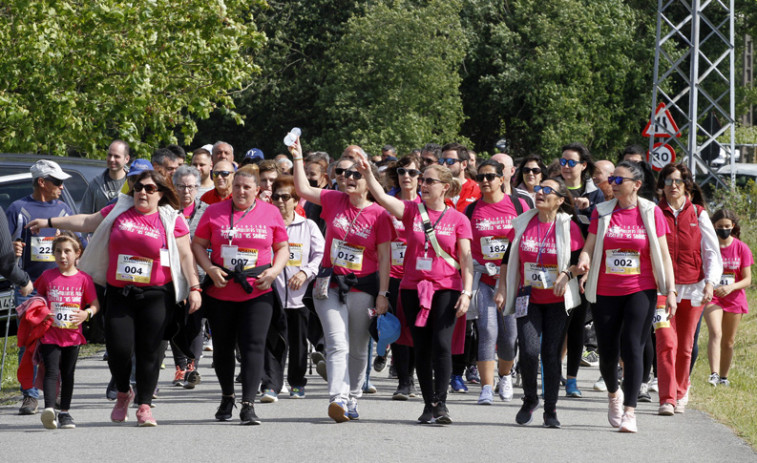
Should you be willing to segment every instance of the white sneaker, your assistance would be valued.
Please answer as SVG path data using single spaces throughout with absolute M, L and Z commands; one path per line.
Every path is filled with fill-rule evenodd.
M 593 389 L 596 391 L 603 392 L 607 392 L 607 388 L 603 378 L 601 375 L 595 383 L 594 382 Z
M 630 433 L 637 433 L 637 427 L 635 415 L 634 413 L 623 413 L 620 424 L 619 428 L 619 432 Z
M 677 402 L 680 402 L 684 407 L 688 404 L 689 400 L 690 391 L 692 386 L 690 385 L 687 389 L 685 394 L 682 399 L 681 399 Z
M 513 392 L 512 375 L 502 375 L 500 379 L 498 387 L 498 393 L 501 400 L 507 402 L 511 401 L 513 397 Z
M 619 388 L 616 392 L 616 397 L 608 397 L 608 420 L 611 425 L 616 428 L 620 427 L 624 414 L 623 409 L 623 405 L 624 395 L 622 389 Z
M 658 381 L 658 380 L 655 376 L 649 383 L 648 391 L 651 392 L 659 392 Z
M 708 383 L 710 384 L 714 387 L 716 387 L 718 384 L 720 380 L 719 374 L 717 373 L 713 373 L 709 376 Z

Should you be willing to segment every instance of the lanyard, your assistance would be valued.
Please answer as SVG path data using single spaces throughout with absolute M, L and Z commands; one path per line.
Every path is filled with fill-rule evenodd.
M 541 268 L 541 257 L 542 253 L 545 248 L 545 244 L 549 235 L 552 230 L 554 226 L 555 222 L 553 221 L 545 234 L 542 238 L 538 246 L 538 250 L 537 255 L 536 262 Z M 541 235 L 540 226 L 540 222 L 537 216 L 537 237 Z
M 231 204 L 230 224 L 229 233 L 229 244 L 230 246 L 235 235 L 234 224 L 233 213 L 234 215 L 234 205 L 232 199 Z M 241 223 L 245 216 L 253 210 L 256 206 L 257 200 L 255 200 L 251 206 L 247 209 L 239 219 L 238 223 Z
M 352 221 L 349 226 L 344 236 L 336 250 L 338 255 L 340 251 L 341 253 L 342 246 L 347 242 L 347 238 L 350 233 L 352 230 L 354 225 L 361 214 L 364 208 L 363 209 L 359 209 L 357 214 Z
M 449 207 L 445 203 L 445 208 L 442 212 L 440 216 L 430 229 L 430 232 L 435 232 L 435 229 L 446 213 Z M 424 231 L 424 258 L 427 258 L 429 242 L 428 235 L 428 231 Z M 425 202 L 424 205 L 425 207 Z

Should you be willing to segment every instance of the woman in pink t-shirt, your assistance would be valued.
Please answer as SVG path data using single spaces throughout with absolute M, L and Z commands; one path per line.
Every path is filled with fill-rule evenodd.
M 236 362 L 234 349 L 238 346 L 241 355 L 242 405 L 239 416 L 243 425 L 258 425 L 260 421 L 254 410 L 254 402 L 264 370 L 264 355 L 267 335 L 274 313 L 274 296 L 271 286 L 288 262 L 289 252 L 286 228 L 278 208 L 258 198 L 258 179 L 255 170 L 245 165 L 236 172 L 233 180 L 231 198 L 209 206 L 199 223 L 192 242 L 192 250 L 198 263 L 206 273 L 204 307 L 214 339 L 213 363 L 222 390 L 222 400 L 214 418 L 220 421 L 227 421 L 231 419 L 235 401 L 234 375 Z M 206 250 L 211 249 L 210 258 Z
M 338 167 L 336 172 L 343 177 L 343 192 L 317 188 L 309 184 L 303 165 L 302 149 L 299 138 L 291 148 L 294 162 L 294 181 L 297 194 L 308 201 L 322 206 L 321 216 L 327 223 L 324 254 L 313 292 L 315 308 L 323 327 L 325 337 L 327 374 L 329 386 L 329 402 L 328 415 L 337 422 L 359 419 L 357 401 L 362 395 L 368 361 L 369 328 L 371 320 L 370 309 L 374 307 L 380 315 L 388 310 L 388 295 L 393 230 L 390 215 L 369 196 L 366 181 L 361 173 L 356 170 L 353 163 L 347 168 Z
M 587 299 L 592 305 L 592 314 L 596 329 L 600 360 L 600 370 L 607 386 L 609 401 L 608 421 L 622 432 L 637 432 L 635 410 L 642 379 L 644 342 L 651 327 L 657 299 L 657 289 L 668 296 L 675 295 L 675 278 L 665 236 L 668 230 L 662 211 L 652 202 L 637 196 L 645 174 L 637 164 L 625 161 L 618 164 L 610 181 L 615 199 L 598 204 L 591 217 L 588 236 L 578 264 L 579 271 L 589 271 L 585 289 Z M 620 356 L 624 361 L 624 377 L 622 391 L 618 386 L 618 362 Z M 676 297 L 667 297 L 666 310 L 674 315 L 676 308 Z
M 708 382 L 714 386 L 730 386 L 728 375 L 732 359 L 738 326 L 744 314 L 748 313 L 748 306 L 745 289 L 751 285 L 751 266 L 754 262 L 752 253 L 747 245 L 738 239 L 740 235 L 740 226 L 738 216 L 730 209 L 722 209 L 713 214 L 713 220 L 720 247 L 723 263 L 723 273 L 719 285 L 715 288 L 712 302 L 705 307 L 704 316 L 709 332 L 708 357 L 711 373 Z
M 161 352 L 159 348 L 178 303 L 188 299 L 190 313 L 199 309 L 201 303 L 200 290 L 195 263 L 190 249 L 189 230 L 186 221 L 178 210 L 179 202 L 174 191 L 158 171 L 144 171 L 136 177 L 134 184 L 128 195 L 121 195 L 116 203 L 94 214 L 34 220 L 30 225 L 32 232 L 44 226 L 81 232 L 94 233 L 80 261 L 80 268 L 90 274 L 96 283 L 106 285 L 105 331 L 109 366 L 119 394 L 110 417 L 113 422 L 127 422 L 128 408 L 134 396 L 130 383 L 133 354 L 136 358 L 137 418 L 139 426 L 157 426 L 151 410 L 152 397 L 158 381 Z
M 358 169 L 367 179 L 369 191 L 393 216 L 402 220 L 407 240 L 407 249 L 405 255 L 405 272 L 400 285 L 400 298 L 413 338 L 418 378 L 425 404 L 423 412 L 417 421 L 422 424 L 432 423 L 448 424 L 452 422 L 446 404 L 447 391 L 452 368 L 451 346 L 453 332 L 458 318 L 465 316 L 470 302 L 473 273 L 470 249 L 471 229 L 466 216 L 445 204 L 445 195 L 455 184 L 450 169 L 440 165 L 428 166 L 420 179 L 422 204 L 400 200 L 386 194 L 372 172 L 366 158 L 358 160 Z M 426 233 L 435 235 L 439 248 L 431 242 Z M 427 212 L 427 221 L 423 217 L 422 210 Z

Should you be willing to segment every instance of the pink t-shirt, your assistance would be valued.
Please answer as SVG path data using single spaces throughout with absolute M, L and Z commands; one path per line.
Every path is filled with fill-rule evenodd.
M 405 233 L 407 241 L 407 251 L 405 255 L 405 273 L 400 285 L 401 289 L 415 289 L 420 281 L 427 280 L 433 283 L 435 289 L 443 289 L 462 290 L 462 280 L 459 272 L 442 258 L 437 256 L 430 241 L 426 249 L 426 237 L 417 203 L 409 201 L 404 201 L 405 209 L 402 221 L 405 227 Z M 441 248 L 455 260 L 459 262 L 457 243 L 459 239 L 472 239 L 472 233 L 470 223 L 465 215 L 448 206 L 445 211 L 438 211 L 428 210 L 430 224 L 435 227 L 435 234 Z M 431 258 L 431 265 L 430 270 L 423 270 L 424 258 Z
M 392 215 L 391 218 L 395 232 L 395 236 L 391 244 L 392 260 L 390 275 L 391 278 L 395 278 L 401 280 L 404 274 L 404 257 L 406 250 L 406 246 L 407 240 L 405 234 L 405 228 L 403 222 Z M 420 195 L 417 195 L 415 199 L 411 201 L 415 203 L 420 203 L 421 201 Z
M 600 263 L 592 262 L 592 265 L 600 265 L 597 289 L 597 294 L 605 296 L 615 296 L 626 295 L 649 289 L 657 289 L 651 261 L 651 252 L 647 232 L 642 220 L 638 207 L 628 209 L 616 208 L 612 215 L 604 238 L 603 247 L 604 251 Z M 657 237 L 665 236 L 669 231 L 664 215 L 659 207 L 654 207 L 654 214 Z M 591 217 L 591 222 L 589 226 L 589 233 L 597 234 L 598 211 L 595 209 Z M 610 267 L 606 266 L 609 260 Z
M 508 237 L 512 227 L 512 219 L 518 215 L 509 195 L 505 195 L 502 200 L 494 204 L 486 203 L 483 199 L 479 199 L 471 216 L 471 224 L 473 236 L 471 246 L 472 254 L 475 261 L 482 265 L 491 261 L 498 269 L 510 241 Z M 496 284 L 496 280 L 499 276 L 494 277 L 484 274 L 481 281 L 492 286 Z M 526 202 L 519 198 L 523 211 L 530 209 Z
M 738 239 L 734 238 L 732 243 L 728 247 L 720 248 L 723 262 L 723 275 L 721 279 L 720 285 L 731 284 L 741 281 L 743 278 L 742 269 L 750 266 L 754 263 L 752 253 L 748 246 Z M 721 307 L 724 311 L 732 313 L 748 313 L 748 304 L 744 289 L 734 291 L 724 297 L 720 298 L 716 296 L 713 297 L 712 303 Z
M 278 208 L 262 201 L 256 201 L 255 207 L 248 212 L 235 210 L 233 214 L 233 233 L 230 232 L 231 225 L 232 200 L 230 199 L 209 206 L 201 218 L 194 236 L 210 241 L 212 263 L 231 270 L 241 258 L 245 260 L 245 269 L 271 264 L 273 259 L 272 245 L 276 243 L 289 242 L 286 228 Z M 272 291 L 271 289 L 261 290 L 254 286 L 256 278 L 248 278 L 248 282 L 254 287 L 252 294 L 247 294 L 239 283 L 230 280 L 225 288 L 218 288 L 211 284 L 206 290 L 207 295 L 219 300 L 240 302 L 251 299 Z
M 146 215 L 139 212 L 133 207 L 117 217 L 112 226 L 108 247 L 110 257 L 107 278 L 108 284 L 117 287 L 124 287 L 130 284 L 137 286 L 162 286 L 173 280 L 168 262 L 167 244 L 164 227 L 158 212 Z M 189 228 L 183 216 L 178 216 L 175 223 L 174 236 L 178 238 L 189 234 Z M 101 213 L 105 218 L 115 205 L 110 205 L 102 209 Z M 166 250 L 164 254 L 166 262 L 162 262 L 161 255 L 162 248 Z
M 79 271 L 74 275 L 66 276 L 62 275 L 58 268 L 47 269 L 35 282 L 34 285 L 39 295 L 45 298 L 53 316 L 53 323 L 40 340 L 44 344 L 52 344 L 65 347 L 87 344 L 80 325 L 76 326 L 69 320 L 72 313 L 84 309 L 97 299 L 95 288 L 92 278 L 84 272 Z
M 521 269 L 521 286 L 528 285 L 532 287 L 530 301 L 536 304 L 551 304 L 563 302 L 564 298 L 555 296 L 553 290 L 553 284 L 559 274 L 557 270 L 556 235 L 554 223 L 541 223 L 536 215 L 528 223 L 520 241 L 519 254 Z M 570 252 L 582 249 L 584 244 L 584 240 L 580 229 L 576 223 L 571 220 L 570 225 Z M 545 282 L 548 288 L 544 290 Z
M 345 275 L 353 272 L 356 277 L 363 277 L 377 272 L 378 268 L 377 246 L 382 243 L 389 242 L 393 239 L 394 232 L 390 215 L 379 205 L 374 203 L 362 209 L 357 209 L 350 203 L 348 195 L 339 191 L 323 189 L 321 195 L 322 212 L 321 216 L 327 225 L 325 243 L 324 256 L 322 262 L 322 267 L 333 267 L 335 275 Z

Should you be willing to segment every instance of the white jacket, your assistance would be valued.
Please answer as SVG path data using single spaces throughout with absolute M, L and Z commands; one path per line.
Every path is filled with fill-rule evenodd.
M 301 252 L 302 266 L 287 266 L 277 277 L 274 283 L 283 308 L 288 309 L 305 307 L 302 301 L 308 287 L 308 283 L 317 275 L 324 251 L 325 241 L 316 223 L 295 213 L 293 220 L 287 228 L 288 240 L 291 252 L 291 245 L 295 243 L 301 245 Z M 306 280 L 299 290 L 293 290 L 288 287 L 287 282 L 291 276 L 302 270 L 306 275 Z
M 105 287 L 107 283 L 107 272 L 109 264 L 109 257 L 108 246 L 112 227 L 117 217 L 134 206 L 133 197 L 123 194 L 119 194 L 118 199 L 114 207 L 97 228 L 89 241 L 88 245 L 79 261 L 79 269 L 90 275 L 94 282 Z M 180 263 L 180 257 L 174 232 L 176 219 L 180 216 L 180 212 L 166 205 L 158 207 L 161 221 L 165 229 L 170 261 L 170 270 L 176 298 L 176 304 L 187 298 L 189 291 L 189 283 L 183 274 Z

